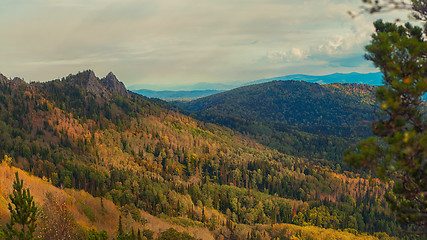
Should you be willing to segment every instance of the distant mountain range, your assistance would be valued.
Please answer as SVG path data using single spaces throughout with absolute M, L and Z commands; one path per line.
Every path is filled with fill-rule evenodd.
M 257 80 L 255 81 L 243 83 L 232 83 L 228 84 L 220 83 L 197 83 L 193 85 L 172 86 L 166 87 L 168 89 L 159 90 L 161 87 L 153 85 L 134 85 L 128 88 L 132 91 L 150 98 L 157 98 L 168 101 L 175 101 L 173 100 L 186 101 L 193 100 L 199 98 L 222 92 L 239 87 L 244 86 L 275 81 L 284 81 L 291 80 L 322 84 L 339 83 L 357 83 L 377 86 L 382 84 L 382 75 L 380 72 L 374 73 L 359 73 L 353 72 L 351 73 L 337 73 L 319 76 L 311 75 L 298 74 Z
M 164 85 L 154 84 L 140 84 L 132 85 L 128 87 L 129 90 L 134 91 L 142 89 L 147 89 L 155 91 L 183 91 L 206 90 L 228 90 L 237 87 L 241 86 L 242 84 L 241 82 L 225 83 L 215 83 L 201 82 L 197 82 L 199 83 L 189 84 L 168 84 Z
M 382 85 L 382 72 L 370 73 L 361 73 L 353 72 L 351 73 L 337 73 L 326 75 L 317 76 L 313 75 L 306 75 L 302 74 L 288 75 L 280 77 L 264 79 L 259 80 L 247 83 L 246 85 L 275 81 L 284 81 L 289 80 L 304 81 L 308 82 L 321 84 L 338 83 L 356 83 L 372 85 L 379 86 L 377 85 Z
M 182 91 L 156 91 L 145 89 L 141 89 L 139 90 L 134 90 L 134 92 L 147 97 L 152 98 L 158 98 L 167 101 L 172 101 L 176 100 L 183 101 L 187 101 L 207 96 L 218 93 L 223 92 L 223 90 L 204 90 Z

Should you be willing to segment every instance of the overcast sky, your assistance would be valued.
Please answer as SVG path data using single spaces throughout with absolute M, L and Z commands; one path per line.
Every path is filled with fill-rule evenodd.
M 93 69 L 100 78 L 111 71 L 128 86 L 139 84 L 173 85 L 200 82 L 213 82 L 248 81 L 291 74 L 305 74 L 320 75 L 338 72 L 377 72 L 369 63 L 363 59 L 363 46 L 367 44 L 373 30 L 372 21 L 380 16 L 360 16 L 354 20 L 347 14 L 348 10 L 358 11 L 361 0 L 85 0 L 0 0 L 0 72 L 9 77 L 23 77 L 27 81 L 44 81 L 62 77 L 86 69 Z

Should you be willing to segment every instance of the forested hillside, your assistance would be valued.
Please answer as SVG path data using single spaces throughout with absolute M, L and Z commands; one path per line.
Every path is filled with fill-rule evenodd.
M 266 83 L 247 86 L 187 102 L 174 102 L 180 107 L 193 113 L 192 116 L 201 120 L 226 126 L 249 135 L 265 145 L 278 150 L 284 153 L 311 158 L 323 158 L 340 162 L 344 151 L 356 142 L 357 138 L 369 136 L 371 134 L 369 122 L 372 118 L 374 107 L 374 86 L 359 84 L 331 84 L 321 85 L 314 83 L 295 81 L 274 81 Z
M 165 109 L 158 104 L 126 90 L 112 73 L 99 80 L 91 70 L 49 82 L 28 84 L 17 78 L 12 80 L 0 75 L 0 155 L 12 156 L 11 164 L 46 180 L 56 187 L 83 190 L 96 197 L 107 199 L 121 207 L 122 214 L 130 214 L 135 221 L 144 221 L 138 213 L 141 209 L 148 213 L 180 226 L 202 226 L 207 228 L 215 238 L 254 239 L 276 237 L 290 238 L 294 235 L 309 238 L 304 229 L 296 226 L 319 226 L 310 228 L 313 235 L 327 228 L 344 230 L 363 237 L 365 233 L 380 235 L 401 235 L 401 230 L 385 207 L 385 200 L 380 197 L 388 188 L 375 179 L 370 179 L 340 169 L 333 171 L 326 165 L 302 157 L 285 154 L 261 145 L 237 132 L 213 124 L 201 122 L 172 110 Z M 328 135 L 321 133 L 329 129 L 336 129 L 335 136 L 341 138 L 362 128 L 361 135 L 366 134 L 366 126 L 353 127 L 351 120 L 355 115 L 335 116 L 316 115 L 313 126 L 301 120 L 310 115 L 304 112 L 287 122 L 294 125 L 290 130 L 299 134 L 306 128 L 309 133 L 304 137 L 320 136 L 333 144 Z M 332 85 L 327 88 L 319 88 L 314 96 L 337 93 L 344 97 L 347 91 L 369 96 L 370 87 L 366 87 L 366 91 Z M 286 111 L 276 111 L 279 119 L 293 111 L 293 106 Z M 327 118 L 331 126 L 322 127 L 320 118 Z M 348 100 L 348 107 L 360 102 L 355 97 Z M 367 108 L 372 101 L 354 107 L 360 110 Z M 332 125 L 336 120 L 345 121 L 346 125 L 340 128 L 338 124 Z M 338 115 L 344 110 L 329 104 Z M 264 132 L 261 122 L 253 128 Z M 248 119 L 256 121 L 257 115 L 248 114 Z M 267 112 L 270 106 L 265 104 Z

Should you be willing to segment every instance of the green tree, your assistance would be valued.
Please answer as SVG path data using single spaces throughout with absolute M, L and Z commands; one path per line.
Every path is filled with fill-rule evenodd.
M 131 239 L 131 236 L 128 234 L 124 233 L 122 222 L 122 218 L 120 214 L 119 218 L 119 222 L 118 231 L 116 239 L 119 240 L 126 240 Z
M 86 240 L 106 240 L 108 239 L 108 235 L 106 231 L 104 230 L 100 232 L 99 232 L 95 229 L 93 228 L 89 230 L 87 235 Z
M 10 223 L 6 224 L 5 237 L 7 239 L 16 239 L 24 240 L 34 239 L 33 234 L 36 227 L 35 223 L 37 219 L 37 208 L 30 193 L 29 189 L 23 189 L 23 181 L 19 179 L 18 172 L 15 172 L 16 178 L 13 184 L 13 194 L 9 195 L 10 201 L 12 202 L 8 204 L 8 208 L 11 214 L 11 218 Z
M 148 240 L 152 240 L 154 239 L 153 235 L 154 237 L 154 232 L 148 229 L 144 229 L 142 233 L 144 237 Z
M 401 26 L 394 23 L 387 23 L 379 20 L 374 23 L 376 31 L 372 36 L 371 42 L 366 48 L 367 52 L 366 59 L 371 61 L 380 69 L 384 76 L 384 86 L 379 87 L 376 93 L 376 97 L 379 108 L 372 126 L 375 137 L 368 138 L 360 143 L 356 151 L 350 151 L 343 159 L 353 167 L 372 169 L 382 181 L 391 183 L 393 188 L 385 197 L 400 222 L 409 225 L 411 231 L 420 230 L 425 233 L 427 226 L 427 136 L 426 104 L 422 100 L 427 91 L 427 43 L 424 38 L 427 33 L 427 23 L 423 28 L 407 23 Z M 419 1 L 413 0 L 412 8 L 417 18 L 425 22 L 427 1 L 423 0 Z
M 194 240 L 195 238 L 185 232 L 179 232 L 173 228 L 170 228 L 163 232 L 162 231 L 158 239 L 159 240 Z

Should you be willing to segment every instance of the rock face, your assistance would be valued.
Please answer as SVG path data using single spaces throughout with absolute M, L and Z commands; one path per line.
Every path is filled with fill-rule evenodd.
M 74 75 L 70 75 L 66 78 L 65 82 L 68 84 L 76 84 L 84 88 L 87 92 L 91 93 L 97 97 L 109 98 L 113 94 L 117 94 L 123 97 L 128 97 L 129 94 L 124 84 L 117 79 L 115 75 L 111 71 L 105 78 L 99 79 L 92 70 L 87 70 Z M 23 80 L 16 77 L 10 81 L 7 77 L 0 73 L 0 84 L 11 84 L 17 86 L 23 84 L 28 84 Z
M 88 92 L 93 93 L 96 97 L 105 96 L 106 92 L 107 92 L 105 87 L 101 84 L 100 80 L 95 75 L 93 71 L 87 71 L 86 73 L 88 74 L 86 78 L 86 75 L 83 79 L 82 83 Z
M 16 77 L 14 79 L 13 77 L 12 84 L 13 84 L 17 86 L 20 85 L 27 85 L 27 84 L 23 79 Z
M 5 84 L 10 84 L 14 86 L 24 85 L 28 85 L 27 84 L 23 79 L 16 77 L 12 79 L 8 79 L 7 77 L 0 73 L 0 84 L 4 85 Z
M 85 88 L 87 92 L 93 93 L 96 97 L 100 97 L 109 98 L 113 94 L 117 94 L 123 97 L 129 97 L 128 92 L 124 84 L 118 80 L 114 74 L 110 72 L 105 78 L 99 79 L 92 70 L 87 70 L 76 75 L 70 75 L 69 78 L 71 81 L 76 83 Z
M 111 72 L 106 76 L 107 77 L 101 79 L 101 82 L 103 86 L 105 86 L 106 89 L 112 93 L 115 93 L 123 97 L 127 97 L 128 96 L 128 92 L 124 84 L 117 79 L 115 75 Z
M 4 84 L 8 81 L 7 77 L 6 77 L 2 74 L 0 72 L 0 84 Z

